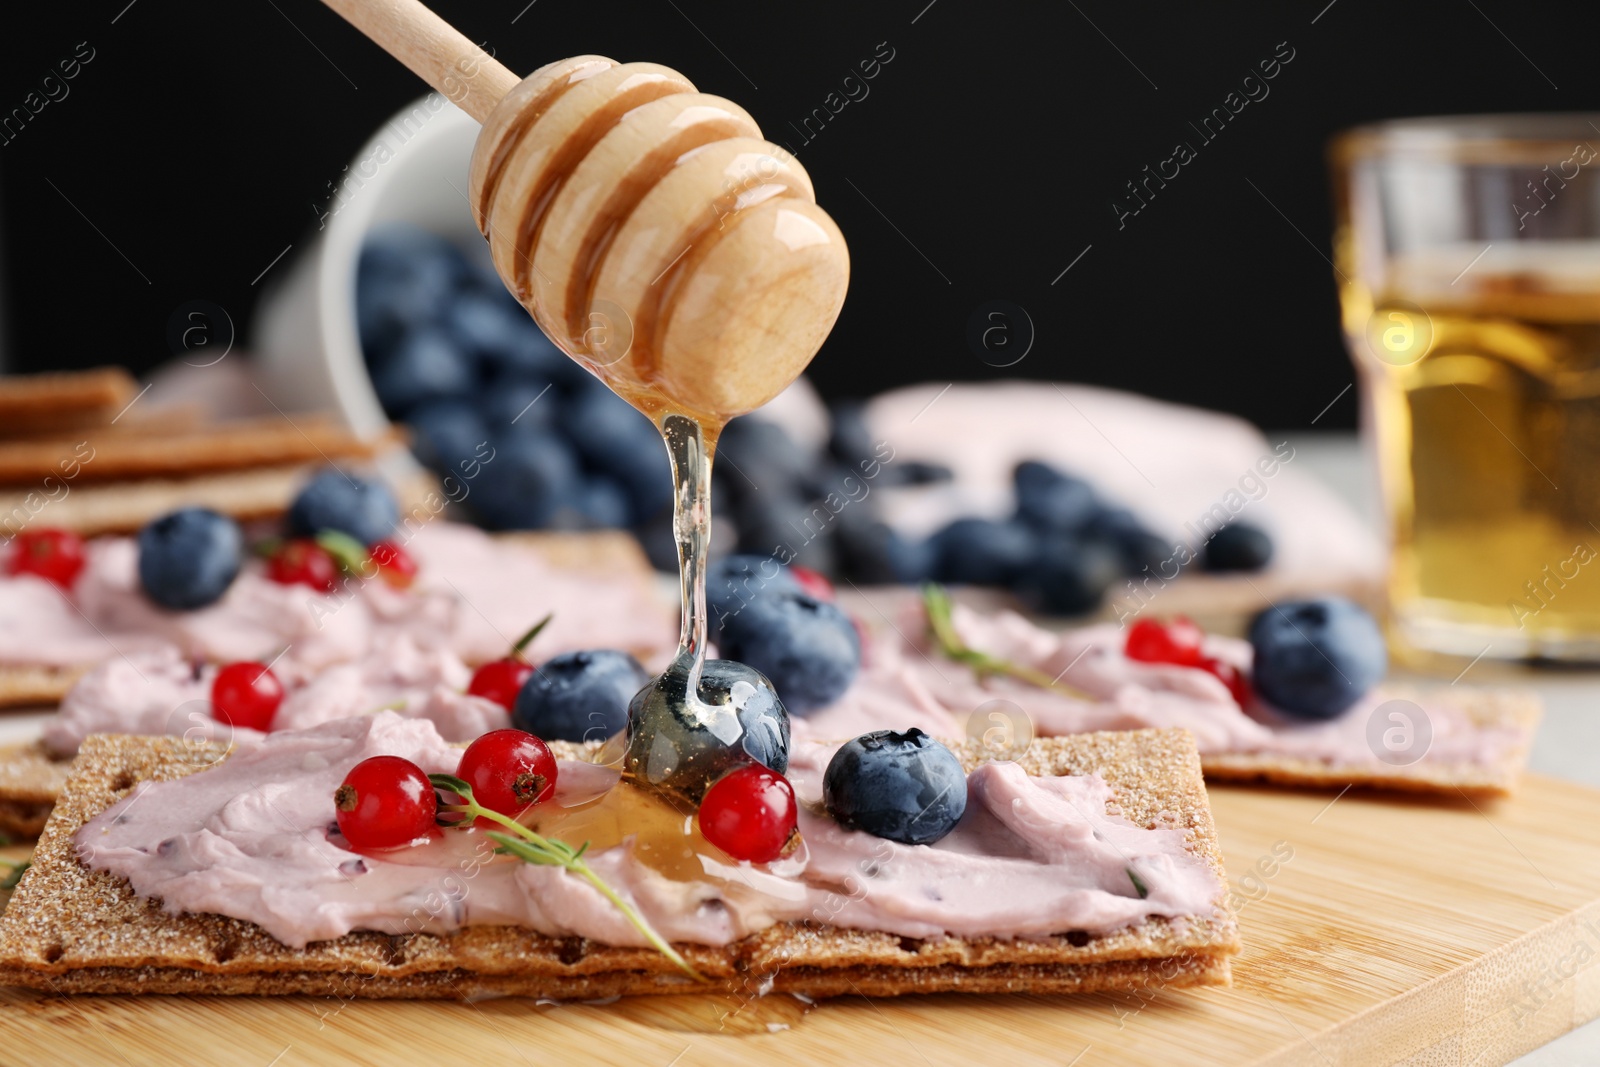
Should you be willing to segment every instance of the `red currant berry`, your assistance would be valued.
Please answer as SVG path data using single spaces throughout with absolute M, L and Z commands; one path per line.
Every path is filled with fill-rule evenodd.
M 804 566 L 792 564 L 786 568 L 799 586 L 802 592 L 816 599 L 831 602 L 835 600 L 836 592 L 830 580 L 817 571 Z
M 432 834 L 436 830 L 437 799 L 433 786 L 419 767 L 404 758 L 384 755 L 365 759 L 352 768 L 334 794 L 337 823 L 350 846 L 358 850 L 396 848 Z
M 13 575 L 27 573 L 47 579 L 63 589 L 70 589 L 85 564 L 84 540 L 73 532 L 54 528 L 45 528 L 33 531 L 24 531 L 16 536 L 12 553 L 7 564 L 7 571 Z
M 414 583 L 418 569 L 415 559 L 394 541 L 378 541 L 369 547 L 370 558 L 378 568 L 379 576 L 390 586 L 397 589 L 407 589 Z
M 1198 626 L 1188 619 L 1180 616 L 1165 624 L 1154 620 L 1139 620 L 1130 628 L 1125 645 L 1125 656 L 1136 661 L 1194 666 L 1200 666 L 1202 661 L 1201 644 L 1203 633 Z
M 273 717 L 284 699 L 285 691 L 281 682 L 267 666 L 254 662 L 235 662 L 222 667 L 213 681 L 211 691 L 212 715 L 221 723 L 263 731 L 270 730 Z
M 339 567 L 331 554 L 311 539 L 294 539 L 285 543 L 268 561 L 267 574 L 270 579 L 281 584 L 302 584 L 322 592 L 333 592 L 340 575 Z
M 1236 667 L 1226 662 L 1207 658 L 1202 664 L 1203 668 L 1214 675 L 1226 685 L 1234 699 L 1241 708 L 1248 707 L 1252 694 L 1249 678 Z
M 529 664 L 518 659 L 506 658 L 486 663 L 475 670 L 467 690 L 468 694 L 486 698 L 510 710 L 527 679 L 533 674 L 534 668 Z
M 472 786 L 474 799 L 479 806 L 513 817 L 530 806 L 547 800 L 554 795 L 558 772 L 555 757 L 544 741 L 533 735 L 517 729 L 500 729 L 481 735 L 463 753 L 456 775 Z
M 700 830 L 705 839 L 735 859 L 759 863 L 771 862 L 790 850 L 797 831 L 797 805 L 792 787 L 785 777 L 764 766 L 751 765 L 728 772 L 712 785 L 702 801 L 698 815 Z

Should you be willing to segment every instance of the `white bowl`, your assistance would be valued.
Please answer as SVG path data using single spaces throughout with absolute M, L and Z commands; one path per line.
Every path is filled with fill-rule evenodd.
M 366 370 L 357 329 L 355 299 L 359 255 L 369 230 L 384 223 L 405 221 L 468 248 L 483 244 L 467 201 L 469 159 L 480 125 L 438 94 L 428 94 L 395 115 L 369 140 L 329 189 L 329 199 L 322 206 L 324 224 L 308 247 L 297 251 L 287 270 L 264 297 L 255 318 L 252 340 L 258 382 L 275 404 L 288 411 L 328 411 L 337 414 L 352 431 L 364 436 L 380 432 L 390 425 Z

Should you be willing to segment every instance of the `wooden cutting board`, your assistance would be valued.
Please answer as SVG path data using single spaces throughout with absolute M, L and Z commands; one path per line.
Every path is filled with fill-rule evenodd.
M 324 1063 L 609 1064 L 650 1067 L 759 1063 L 1002 1064 L 1110 1065 L 1437 1066 L 1502 1064 L 1600 1013 L 1600 811 L 1600 790 L 1532 776 L 1515 799 L 1495 802 L 1216 787 L 1211 794 L 1246 940 L 1231 989 L 1160 992 L 1144 996 L 844 998 L 808 1008 L 792 998 L 769 998 L 753 1010 L 725 1019 L 732 1005 L 712 998 L 639 998 L 607 1005 L 543 1004 L 520 998 L 458 1003 L 344 1002 L 333 999 L 59 997 L 0 990 L 0 1063 L 225 1064 L 258 1067 Z

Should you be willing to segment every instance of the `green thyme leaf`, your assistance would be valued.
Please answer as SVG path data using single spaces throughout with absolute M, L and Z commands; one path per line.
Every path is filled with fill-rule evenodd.
M 1146 885 L 1132 867 L 1127 867 L 1126 871 L 1140 899 L 1144 899 L 1148 898 L 1149 891 Z
M 429 781 L 436 787 L 459 795 L 469 804 L 475 803 L 471 786 L 464 780 L 449 774 L 438 773 L 428 775 Z
M 1081 699 L 1092 700 L 1091 696 L 1074 687 L 1066 685 L 1042 671 L 995 657 L 967 646 L 955 629 L 953 622 L 953 602 L 947 590 L 933 582 L 923 585 L 922 596 L 930 631 L 941 652 L 951 660 L 967 664 L 981 680 L 992 675 L 1002 675 Z
M 548 613 L 516 641 L 511 650 L 511 657 L 525 662 L 524 652 L 528 647 L 553 619 L 553 613 Z
M 316 543 L 331 555 L 344 573 L 360 577 L 368 577 L 375 570 L 366 547 L 350 535 L 338 530 L 325 529 L 318 532 L 315 538 Z

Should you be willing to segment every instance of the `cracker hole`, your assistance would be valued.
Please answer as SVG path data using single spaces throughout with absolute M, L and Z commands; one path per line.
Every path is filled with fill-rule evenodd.
M 563 940 L 558 951 L 558 958 L 562 963 L 570 966 L 578 963 L 584 959 L 588 953 L 587 939 L 582 937 L 570 937 Z
M 225 964 L 234 959 L 237 954 L 238 946 L 237 941 L 232 938 L 227 938 L 215 946 L 213 953 L 214 963 Z
M 123 770 L 114 778 L 111 784 L 112 791 L 121 792 L 130 788 L 135 784 L 136 780 L 135 776 L 128 770 Z
M 1066 933 L 1065 938 L 1069 945 L 1076 947 L 1085 947 L 1089 942 L 1090 938 L 1088 932 L 1081 930 L 1074 930 Z
M 384 947 L 385 961 L 390 967 L 398 967 L 406 962 L 406 949 L 411 939 L 411 935 L 391 935 L 387 940 Z
M 65 954 L 65 946 L 59 941 L 55 941 L 46 946 L 42 954 L 44 962 L 52 964 L 59 961 Z
M 899 940 L 899 947 L 900 951 L 912 954 L 919 953 L 924 943 L 922 940 L 908 937 L 901 937 Z

